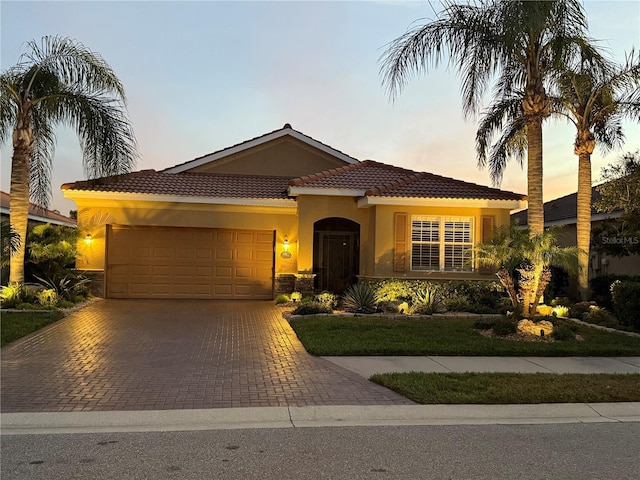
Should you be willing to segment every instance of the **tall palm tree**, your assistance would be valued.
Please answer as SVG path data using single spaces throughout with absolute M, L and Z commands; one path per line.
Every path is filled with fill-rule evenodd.
M 587 64 L 581 64 L 578 68 L 565 71 L 557 79 L 553 110 L 574 124 L 577 132 L 574 143 L 574 153 L 579 157 L 577 199 L 577 245 L 580 250 L 579 260 L 578 284 L 583 301 L 589 298 L 588 272 L 589 254 L 591 239 L 592 184 L 591 169 L 591 156 L 597 144 L 604 152 L 622 145 L 624 140 L 622 121 L 625 117 L 640 122 L 640 56 L 632 52 L 627 56 L 625 64 L 619 67 L 600 69 Z
M 587 57 L 595 54 L 586 37 L 587 22 L 580 0 L 528 1 L 480 0 L 471 5 L 462 5 L 448 0 L 436 20 L 413 29 L 391 42 L 383 55 L 381 69 L 383 80 L 392 98 L 400 92 L 412 74 L 428 70 L 432 66 L 437 66 L 448 51 L 448 62 L 462 73 L 463 108 L 465 115 L 475 114 L 480 108 L 482 97 L 492 79 L 498 75 L 502 96 L 518 90 L 523 92 L 521 104 L 526 123 L 528 199 L 529 203 L 528 220 L 531 235 L 541 234 L 543 229 L 542 160 L 542 120 L 549 115 L 549 101 L 544 84 L 550 74 L 579 53 Z
M 555 76 L 549 96 L 550 102 L 550 114 L 555 117 L 565 118 L 575 126 L 577 131 L 574 143 L 574 153 L 579 157 L 577 200 L 577 244 L 579 251 L 578 283 L 583 300 L 588 299 L 588 268 L 591 232 L 591 156 L 597 144 L 604 152 L 623 144 L 624 138 L 621 121 L 625 118 L 640 120 L 640 56 L 631 51 L 623 66 L 615 66 L 606 62 L 579 62 L 575 65 L 569 65 Z M 490 173 L 495 182 L 499 183 L 509 156 L 522 160 L 526 144 L 526 120 L 521 105 L 522 92 L 513 92 L 496 100 L 484 113 L 477 132 L 476 142 L 479 158 L 489 165 Z M 501 132 L 500 139 L 490 146 L 491 136 L 497 131 Z
M 47 206 L 50 195 L 51 169 L 55 144 L 54 126 L 61 124 L 75 128 L 82 147 L 84 168 L 90 178 L 113 175 L 130 171 L 133 167 L 137 156 L 135 138 L 125 110 L 126 99 L 123 86 L 107 63 L 98 55 L 72 39 L 55 36 L 43 38 L 40 43 L 33 41 L 27 43 L 28 51 L 21 56 L 19 63 L 0 74 L 0 142 L 4 142 L 12 131 L 13 153 L 11 170 L 10 226 L 22 241 L 10 261 L 10 283 L 24 282 L 24 260 L 29 201 L 31 197 L 37 205 Z

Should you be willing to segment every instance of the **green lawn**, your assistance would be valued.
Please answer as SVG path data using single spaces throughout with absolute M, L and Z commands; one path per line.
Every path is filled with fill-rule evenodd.
M 3 312 L 0 316 L 0 327 L 1 347 L 62 318 L 63 314 L 57 311 L 45 312 L 32 312 L 26 311 L 24 312 Z
M 640 374 L 552 374 L 542 373 L 530 374 L 508 373 L 429 373 L 411 372 L 401 373 L 375 374 L 371 380 L 395 391 L 410 399 L 422 404 L 515 404 L 607 402 L 640 402 Z
M 423 355 L 508 356 L 640 356 L 640 338 L 618 333 L 611 333 L 586 326 L 576 325 L 578 334 L 585 340 L 545 342 L 520 342 L 499 338 L 486 338 L 473 328 L 475 320 L 466 318 L 446 318 L 426 319 L 371 317 L 307 317 L 291 320 L 291 325 L 309 353 L 316 355 Z

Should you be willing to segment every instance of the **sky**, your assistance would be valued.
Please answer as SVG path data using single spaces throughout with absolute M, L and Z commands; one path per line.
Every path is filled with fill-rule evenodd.
M 474 144 L 477 119 L 465 119 L 462 114 L 459 75 L 443 66 L 413 78 L 395 101 L 391 101 L 381 83 L 379 60 L 387 44 L 417 23 L 426 23 L 440 7 L 437 1 L 195 1 L 95 1 L 41 2 L 1 0 L 0 5 L 0 67 L 2 71 L 17 63 L 28 41 L 52 34 L 74 38 L 99 54 L 110 64 L 126 88 L 129 114 L 141 153 L 136 169 L 163 169 L 281 128 L 286 123 L 305 134 L 361 160 L 367 159 L 491 186 L 488 170 L 478 170 Z M 640 1 L 595 1 L 584 1 L 590 32 L 618 63 L 632 47 L 640 48 Z M 573 153 L 574 126 L 556 120 L 544 126 L 544 201 L 577 191 L 577 158 Z M 66 215 L 76 205 L 62 196 L 60 184 L 86 179 L 77 138 L 73 131 L 60 127 L 54 160 L 51 207 Z M 640 149 L 640 125 L 625 123 L 626 143 L 622 149 L 606 154 L 596 150 L 592 158 L 594 180 L 598 180 L 600 169 L 629 151 Z M 499 188 L 526 194 L 526 172 L 515 162 L 509 164 Z M 1 148 L 1 190 L 9 192 L 11 153 L 9 137 Z

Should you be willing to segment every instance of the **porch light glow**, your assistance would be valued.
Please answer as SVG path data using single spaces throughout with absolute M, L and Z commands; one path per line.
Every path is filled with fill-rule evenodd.
M 92 236 L 91 234 L 87 234 L 84 238 L 84 240 L 87 245 L 91 244 L 92 240 Z
M 285 236 L 283 242 L 283 249 L 285 252 L 289 251 L 290 245 L 289 241 L 287 236 Z

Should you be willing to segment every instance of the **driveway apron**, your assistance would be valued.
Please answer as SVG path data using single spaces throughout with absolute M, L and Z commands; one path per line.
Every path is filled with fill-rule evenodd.
M 326 360 L 308 354 L 282 315 L 282 310 L 271 302 L 255 301 L 159 300 L 101 300 L 32 335 L 3 348 L 1 357 L 1 412 L 149 410 L 275 406 L 352 405 L 390 405 L 413 404 L 409 400 Z

